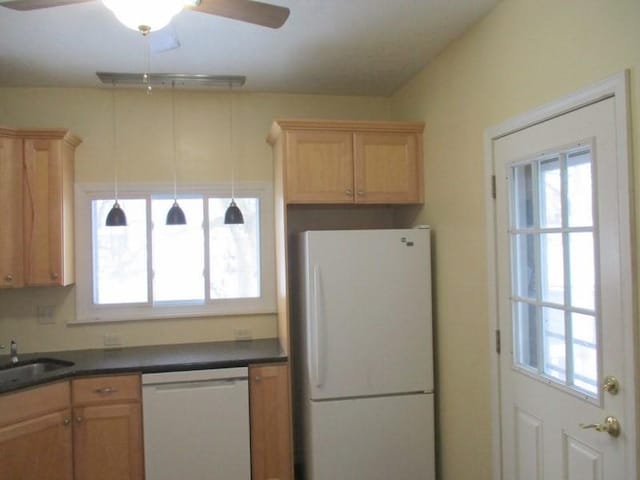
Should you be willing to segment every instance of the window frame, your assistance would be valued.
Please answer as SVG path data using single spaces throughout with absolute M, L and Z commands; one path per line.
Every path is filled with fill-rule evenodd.
M 273 197 L 272 186 L 266 182 L 244 182 L 234 185 L 235 198 L 250 197 L 259 198 L 260 282 L 260 296 L 255 298 L 218 299 L 195 304 L 180 302 L 174 304 L 158 303 L 97 305 L 93 303 L 93 260 L 92 200 L 113 198 L 113 184 L 84 182 L 75 184 L 75 198 L 76 316 L 67 323 L 95 323 L 146 320 L 153 319 L 207 317 L 235 315 L 274 314 L 276 310 L 275 251 Z M 129 183 L 118 185 L 118 199 L 173 195 L 173 185 L 156 183 Z M 229 184 L 211 183 L 180 185 L 178 197 L 197 195 L 230 198 Z M 151 232 L 147 230 L 147 244 L 151 243 Z M 208 242 L 207 238 L 202 248 L 207 248 Z

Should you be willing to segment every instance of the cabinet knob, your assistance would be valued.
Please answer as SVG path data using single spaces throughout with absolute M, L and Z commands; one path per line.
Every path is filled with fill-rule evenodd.
M 58 274 L 54 272 L 52 274 L 51 272 L 51 277 L 53 280 L 57 280 L 58 278 Z
M 361 197 L 366 195 L 366 192 L 362 190 L 358 190 L 357 195 Z
M 69 417 L 65 417 L 63 420 L 63 425 L 66 426 L 70 425 L 71 421 L 71 418 Z
M 344 192 L 346 196 L 352 197 L 353 195 L 353 191 L 350 189 L 345 189 L 345 192 Z
M 79 423 L 80 423 L 84 420 L 82 416 L 77 416 L 76 418 L 76 422 Z
M 5 280 L 8 282 L 12 282 L 13 281 L 13 277 L 12 274 L 8 274 L 5 276 Z
M 261 376 L 257 375 L 257 377 L 256 375 L 254 379 L 256 382 L 260 382 L 261 380 Z

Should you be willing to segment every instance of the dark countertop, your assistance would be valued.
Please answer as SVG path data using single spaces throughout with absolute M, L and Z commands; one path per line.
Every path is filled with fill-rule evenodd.
M 250 364 L 286 361 L 287 357 L 281 349 L 277 338 L 245 341 L 235 341 L 130 347 L 114 349 L 97 349 L 19 354 L 19 365 L 33 360 L 46 358 L 73 362 L 74 365 L 39 375 L 27 381 L 0 383 L 0 394 L 56 380 L 92 375 L 134 372 L 146 373 L 248 366 Z M 0 356 L 0 371 L 11 365 L 9 355 Z

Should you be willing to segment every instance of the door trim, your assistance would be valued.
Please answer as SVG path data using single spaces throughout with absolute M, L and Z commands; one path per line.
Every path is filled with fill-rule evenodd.
M 630 442 L 636 446 L 635 455 L 629 455 L 628 471 L 638 472 L 637 460 L 640 454 L 638 418 L 637 411 L 639 403 L 636 375 L 638 368 L 638 332 L 634 321 L 636 311 L 634 266 L 632 253 L 634 232 L 633 203 L 633 176 L 631 168 L 630 147 L 629 71 L 625 70 L 602 81 L 488 128 L 484 131 L 484 155 L 487 258 L 489 333 L 491 360 L 490 379 L 491 383 L 492 471 L 492 480 L 502 480 L 502 449 L 500 419 L 500 374 L 499 355 L 496 350 L 496 332 L 498 328 L 498 309 L 495 199 L 493 197 L 493 142 L 502 137 L 589 105 L 606 98 L 614 97 L 616 114 L 616 147 L 618 154 L 618 180 L 620 185 L 627 183 L 628 189 L 619 189 L 618 196 L 621 237 L 620 241 L 622 300 L 621 308 L 625 330 L 634 333 L 625 337 L 625 350 L 633 353 L 633 371 L 625 373 L 627 377 L 623 381 L 634 388 L 636 397 L 625 413 L 629 426 L 625 429 Z

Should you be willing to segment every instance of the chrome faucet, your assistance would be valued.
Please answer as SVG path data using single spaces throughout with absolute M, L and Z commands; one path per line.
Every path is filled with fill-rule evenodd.
M 17 345 L 16 341 L 12 339 L 10 343 L 10 351 L 11 361 L 12 363 L 16 363 L 19 361 L 18 358 Z

